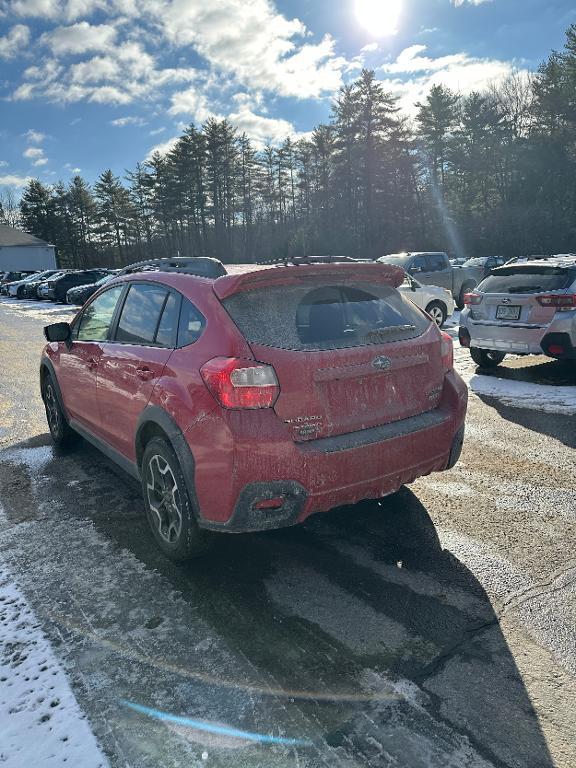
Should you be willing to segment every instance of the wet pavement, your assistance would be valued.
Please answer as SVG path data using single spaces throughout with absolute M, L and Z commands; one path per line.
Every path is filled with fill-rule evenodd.
M 471 395 L 466 444 L 461 462 L 450 472 L 423 478 L 389 498 L 313 516 L 304 526 L 259 535 L 221 536 L 206 556 L 186 566 L 174 566 L 157 551 L 148 532 L 137 485 L 84 441 L 65 453 L 51 447 L 37 388 L 38 361 L 44 323 L 71 317 L 68 308 L 0 304 L 0 556 L 7 561 L 68 674 L 78 700 L 112 766 L 267 766 L 356 766 L 571 768 L 576 764 L 576 555 L 574 468 L 576 418 L 505 407 Z M 469 365 L 466 351 L 456 350 L 456 367 Z

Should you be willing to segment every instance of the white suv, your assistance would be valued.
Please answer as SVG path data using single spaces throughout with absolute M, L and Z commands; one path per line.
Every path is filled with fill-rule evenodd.
M 459 335 L 461 346 L 469 347 L 472 358 L 478 365 L 489 367 L 499 365 L 507 353 L 522 354 L 542 354 L 559 359 L 576 359 L 576 257 L 571 255 L 559 255 L 544 259 L 512 263 L 496 269 L 471 293 L 465 296 L 465 308 L 461 316 Z

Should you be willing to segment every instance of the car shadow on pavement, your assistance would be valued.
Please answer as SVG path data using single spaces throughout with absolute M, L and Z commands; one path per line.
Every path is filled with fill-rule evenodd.
M 543 413 L 542 411 L 505 405 L 496 398 L 488 396 L 476 394 L 484 403 L 495 410 L 503 419 L 512 422 L 532 431 L 554 438 L 571 448 L 576 448 L 576 415 L 571 415 L 551 413 Z
M 98 684 L 98 706 L 91 716 L 97 727 L 100 710 L 114 713 L 115 701 L 128 700 L 180 715 L 202 712 L 203 721 L 241 722 L 245 730 L 280 730 L 299 722 L 308 744 L 299 750 L 303 764 L 411 768 L 459 766 L 470 768 L 552 768 L 553 764 L 533 706 L 488 595 L 470 570 L 442 545 L 428 511 L 408 488 L 384 500 L 364 502 L 312 517 L 302 526 L 262 534 L 218 536 L 206 556 L 186 565 L 173 565 L 158 552 L 148 531 L 137 488 L 96 451 L 82 441 L 73 452 L 59 453 L 36 439 L 7 450 L 0 466 L 0 491 L 4 512 L 2 550 L 25 575 L 38 614 L 58 626 L 57 616 L 67 616 L 57 635 L 82 649 L 72 658 L 76 674 L 85 681 L 93 675 Z M 221 644 L 232 662 L 200 689 L 189 678 Z M 127 741 L 132 722 L 119 714 L 109 719 L 100 736 L 110 750 Z M 249 761 L 230 752 L 230 765 L 296 765 L 290 749 Z M 140 742 L 132 736 L 124 751 L 138 765 L 138 744 L 151 745 L 140 715 L 130 715 L 139 723 Z M 259 683 L 258 689 L 229 679 L 246 666 Z M 210 629 L 205 643 L 192 642 L 196 622 Z M 135 645 L 153 655 L 125 661 Z M 99 652 L 103 656 L 95 672 L 91 667 Z M 105 648 L 98 649 L 100 636 L 107 638 Z M 81 630 L 89 615 L 90 632 Z M 90 708 L 89 686 L 83 701 Z

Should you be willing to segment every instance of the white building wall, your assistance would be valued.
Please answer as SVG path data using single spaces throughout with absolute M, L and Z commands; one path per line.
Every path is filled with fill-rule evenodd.
M 0 271 L 35 270 L 55 268 L 56 266 L 55 250 L 54 246 L 34 246 L 22 245 L 20 246 L 0 246 Z

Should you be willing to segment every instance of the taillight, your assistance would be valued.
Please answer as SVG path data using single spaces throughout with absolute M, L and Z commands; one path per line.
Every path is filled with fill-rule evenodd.
M 453 344 L 452 339 L 446 332 L 441 332 L 441 351 L 442 363 L 445 374 L 453 369 Z
M 464 295 L 464 303 L 466 306 L 477 305 L 481 303 L 483 299 L 482 294 L 474 293 L 468 293 Z
M 208 388 L 223 407 L 230 409 L 255 409 L 271 407 L 275 402 L 279 394 L 279 384 L 273 367 L 253 361 L 223 357 L 216 357 L 204 364 L 200 370 L 201 375 Z
M 536 296 L 536 300 L 541 306 L 548 307 L 553 307 L 561 311 L 576 308 L 576 294 L 551 294 L 549 295 L 544 295 Z

